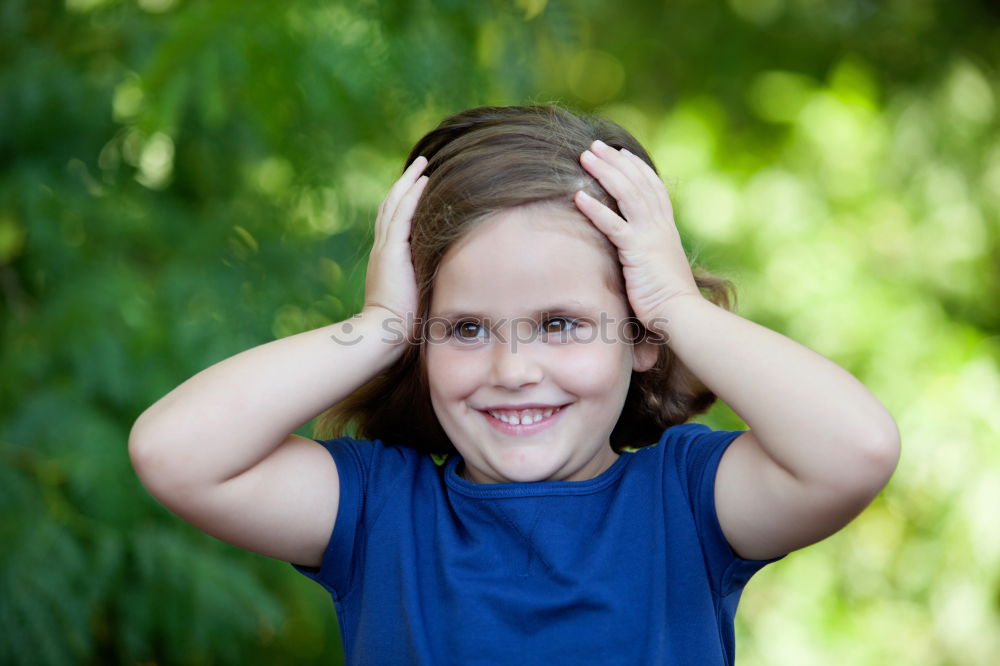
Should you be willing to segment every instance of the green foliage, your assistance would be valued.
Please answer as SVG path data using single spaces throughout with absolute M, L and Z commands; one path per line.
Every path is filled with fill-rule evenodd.
M 1000 646 L 1000 456 L 997 452 L 1000 338 L 1000 164 L 997 11 L 988 1 L 830 2 L 823 0 L 753 0 L 604 3 L 541 0 L 240 3 L 173 0 L 9 0 L 0 7 L 0 402 L 0 663 L 329 663 L 339 658 L 334 617 L 326 593 L 282 564 L 237 551 L 189 528 L 156 504 L 134 478 L 125 448 L 130 425 L 144 408 L 198 370 L 250 346 L 350 316 L 360 304 L 372 215 L 413 141 L 449 112 L 477 104 L 558 100 L 617 119 L 647 144 L 672 190 L 686 244 L 702 264 L 737 281 L 743 314 L 815 348 L 851 370 L 881 397 L 900 422 L 905 453 L 894 482 L 863 516 L 841 534 L 764 570 L 748 587 L 738 620 L 742 664 L 991 664 Z M 721 406 L 706 417 L 716 427 L 740 427 L 739 418 Z

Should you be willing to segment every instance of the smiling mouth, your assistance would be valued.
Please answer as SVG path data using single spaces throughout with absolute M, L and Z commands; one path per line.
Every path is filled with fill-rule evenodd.
M 546 428 L 557 420 L 567 405 L 556 407 L 540 408 L 521 410 L 481 410 L 485 418 L 495 429 L 508 434 L 530 434 Z

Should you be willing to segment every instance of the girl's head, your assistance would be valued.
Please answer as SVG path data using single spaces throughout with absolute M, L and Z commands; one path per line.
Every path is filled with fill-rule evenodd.
M 653 444 L 666 426 L 684 422 L 709 406 L 716 398 L 683 367 L 666 346 L 623 338 L 651 336 L 628 319 L 630 312 L 615 248 L 573 204 L 574 193 L 581 188 L 617 212 L 617 204 L 580 165 L 579 156 L 597 138 L 615 148 L 626 148 L 653 166 L 648 154 L 626 130 L 606 120 L 578 115 L 554 106 L 474 108 L 449 117 L 416 144 L 406 164 L 423 154 L 430 161 L 423 172 L 430 177 L 412 220 L 411 253 L 419 290 L 420 345 L 411 346 L 394 366 L 325 414 L 317 427 L 323 436 L 343 433 L 353 423 L 357 436 L 409 445 L 430 452 L 452 452 L 454 439 L 470 467 L 483 471 L 482 480 L 509 478 L 510 460 L 524 460 L 542 467 L 572 463 L 574 453 L 533 463 L 529 447 L 510 447 L 513 457 L 505 463 L 478 445 L 490 436 L 506 437 L 486 408 L 532 404 L 565 407 L 543 431 L 523 441 L 551 436 L 569 448 L 584 435 L 603 439 L 603 448 L 613 458 L 612 449 Z M 708 299 L 729 306 L 727 282 L 698 272 L 694 274 Z

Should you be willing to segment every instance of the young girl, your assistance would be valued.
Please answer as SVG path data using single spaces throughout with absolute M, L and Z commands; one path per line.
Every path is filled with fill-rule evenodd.
M 149 408 L 134 425 L 129 453 L 149 492 L 188 522 L 229 543 L 288 562 L 327 588 L 336 603 L 348 664 L 498 664 L 502 663 L 733 664 L 733 616 L 744 584 L 763 565 L 836 532 L 861 511 L 888 481 L 898 458 L 899 436 L 893 419 L 865 387 L 837 365 L 791 340 L 729 312 L 726 282 L 691 270 L 681 244 L 668 195 L 645 151 L 629 133 L 612 123 L 543 106 L 472 109 L 452 116 L 418 142 L 378 212 L 362 311 L 352 319 L 256 347 L 200 372 Z M 745 432 L 718 432 L 686 421 L 712 404 L 718 395 L 750 426 Z M 317 442 L 288 434 L 333 405 L 320 422 L 340 435 L 352 423 L 357 436 Z

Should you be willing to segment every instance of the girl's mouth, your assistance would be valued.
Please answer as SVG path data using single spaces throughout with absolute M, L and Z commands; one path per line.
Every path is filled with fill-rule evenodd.
M 520 436 L 534 434 L 551 426 L 559 419 L 562 413 L 568 405 L 564 405 L 557 407 L 536 408 L 515 410 L 507 409 L 482 410 L 482 414 L 493 428 L 505 434 Z

